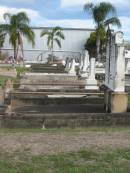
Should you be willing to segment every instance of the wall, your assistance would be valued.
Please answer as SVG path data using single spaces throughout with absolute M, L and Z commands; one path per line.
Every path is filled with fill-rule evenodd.
M 61 41 L 62 47 L 61 49 L 59 48 L 55 45 L 54 48 L 55 51 L 65 51 L 78 52 L 82 52 L 83 48 L 84 50 L 84 45 L 87 38 L 89 38 L 91 32 L 95 30 L 89 29 L 79 29 L 65 28 L 64 27 L 63 32 L 65 36 L 65 40 L 63 41 Z M 25 59 L 32 60 L 30 59 L 36 60 L 36 57 L 43 51 L 48 50 L 47 45 L 47 37 L 40 38 L 40 34 L 42 30 L 50 29 L 52 28 L 45 28 L 39 27 L 41 28 L 33 28 L 35 35 L 35 47 L 31 47 L 33 46 L 24 38 L 23 37 L 24 45 L 24 49 Z M 7 35 L 6 40 L 3 49 L 6 53 L 7 51 L 9 55 L 13 55 L 13 51 L 11 46 L 9 43 L 9 38 Z

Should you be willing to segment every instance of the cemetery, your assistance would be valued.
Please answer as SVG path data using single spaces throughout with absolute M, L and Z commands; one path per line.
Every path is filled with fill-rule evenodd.
M 51 60 L 46 58 L 46 62 L 28 62 L 24 65 L 20 65 L 19 67 L 13 68 L 9 65 L 5 68 L 3 63 L 1 66 L 1 74 L 5 73 L 5 76 L 11 77 L 4 81 L 4 84 L 0 92 L 1 115 L 1 127 L 46 127 L 44 128 L 53 127 L 83 127 L 99 125 L 111 125 L 115 124 L 120 125 L 126 125 L 130 123 L 129 118 L 128 106 L 129 80 L 129 63 L 130 59 L 129 54 L 129 50 L 125 49 L 124 45 L 123 32 L 116 32 L 109 30 L 107 36 L 106 59 L 105 63 L 98 62 L 95 58 L 89 56 L 89 52 L 86 50 L 81 53 L 73 53 L 68 51 L 63 60 L 57 57 L 65 52 L 58 51 L 54 52 L 55 60 L 52 64 Z M 51 57 L 50 53 L 44 53 Z
M 23 118 L 23 127 L 26 120 L 31 118 L 34 119 L 34 127 L 36 122 L 38 119 L 37 127 L 62 127 L 70 125 L 75 126 L 85 126 L 98 124 L 103 125 L 107 123 L 111 125 L 118 123 L 129 124 L 129 111 L 130 71 L 130 54 L 129 41 L 124 37 L 124 33 L 119 29 L 122 25 L 121 22 L 116 13 L 116 8 L 110 2 L 101 2 L 96 4 L 92 3 L 88 3 L 84 4 L 83 9 L 86 13 L 91 12 L 87 15 L 91 15 L 95 25 L 94 29 L 86 28 L 63 27 L 58 26 L 50 27 L 30 27 L 30 18 L 26 12 L 10 13 L 4 13 L 2 19 L 4 23 L 0 23 L 0 101 L 1 127 L 9 126 L 10 122 L 16 122 L 19 118 L 21 123 Z M 31 122 L 27 122 L 26 125 L 31 126 Z M 119 28 L 113 30 L 113 26 Z M 120 121 L 120 115 L 124 120 Z M 100 14 L 102 9 L 104 14 Z M 106 122 L 110 118 L 110 123 Z M 112 119 L 116 116 L 115 120 Z
M 35 0 L 23 1 L 19 0 L 5 1 L 1 0 L 0 9 L 0 110 L 0 173 L 130 173 L 130 40 L 130 28 L 129 3 L 126 1 L 114 1 L 112 5 L 110 0 L 102 2 L 100 1 L 69 0 L 47 1 L 41 0 L 37 1 Z

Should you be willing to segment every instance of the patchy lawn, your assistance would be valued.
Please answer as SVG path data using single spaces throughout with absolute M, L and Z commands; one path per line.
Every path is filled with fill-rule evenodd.
M 0 129 L 0 172 L 3 173 L 130 173 L 130 128 L 90 128 L 86 129 L 55 129 L 51 130 L 31 129 Z

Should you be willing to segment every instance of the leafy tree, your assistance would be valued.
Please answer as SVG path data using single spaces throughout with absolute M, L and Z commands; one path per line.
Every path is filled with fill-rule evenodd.
M 9 36 L 9 41 L 12 46 L 13 46 L 14 52 L 14 60 L 17 60 L 18 50 L 19 52 L 19 47 L 21 48 L 22 54 L 23 52 L 23 43 L 22 36 L 26 37 L 28 41 L 32 43 L 33 46 L 34 44 L 34 38 L 35 36 L 33 30 L 30 28 L 29 23 L 29 19 L 26 13 L 25 12 L 21 12 L 17 14 L 15 14 L 5 13 L 4 16 L 3 16 L 6 22 L 6 24 L 1 24 L 0 27 L 0 31 L 3 32 L 7 33 Z
M 1 32 L 0 35 L 0 50 L 2 48 L 5 40 L 6 33 Z
M 47 44 L 48 48 L 51 52 L 52 58 L 52 63 L 54 61 L 53 58 L 54 58 L 53 54 L 54 44 L 55 42 L 61 49 L 61 39 L 64 40 L 65 38 L 64 33 L 63 35 L 62 28 L 57 26 L 55 27 L 51 30 L 50 31 L 48 30 L 43 30 L 41 33 L 41 37 L 46 36 L 47 36 Z
M 110 27 L 110 25 L 114 25 L 120 27 L 121 25 L 120 21 L 116 14 L 116 10 L 114 6 L 110 3 L 106 2 L 103 2 L 99 3 L 95 5 L 92 3 L 86 3 L 84 6 L 84 10 L 88 12 L 90 12 L 90 14 L 91 14 L 94 21 L 96 25 L 96 55 L 99 62 L 101 59 L 100 52 L 101 36 L 101 32 L 99 32 L 103 29 L 102 28 L 106 29 L 104 28 Z
M 96 49 L 96 45 L 97 35 L 96 30 L 94 33 L 93 31 L 90 35 L 90 36 L 86 41 L 85 45 L 85 49 L 88 50 L 90 57 L 96 57 L 97 53 Z M 105 52 L 105 51 L 104 47 L 106 43 L 106 37 L 107 39 L 106 35 L 107 35 L 105 30 L 102 28 L 102 30 L 100 30 L 100 54 L 102 58 L 103 56 Z

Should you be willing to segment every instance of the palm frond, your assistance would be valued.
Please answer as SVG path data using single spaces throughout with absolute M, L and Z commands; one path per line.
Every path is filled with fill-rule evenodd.
M 64 34 L 62 33 L 64 32 L 58 31 L 57 31 L 55 35 L 60 38 L 64 40 L 65 38 Z
M 62 28 L 58 26 L 54 27 L 52 30 L 52 32 L 55 33 L 58 31 L 62 31 Z
M 17 14 L 17 18 L 19 21 L 19 23 L 29 24 L 30 21 L 29 18 L 25 12 L 21 12 Z
M 51 35 L 49 35 L 47 41 L 47 46 L 50 47 L 50 42 L 52 39 L 51 40 Z
M 20 33 L 21 33 L 26 37 L 28 41 L 32 43 L 33 47 L 35 44 L 35 40 L 34 42 L 35 36 L 35 35 L 32 29 L 27 25 L 23 25 L 20 29 L 19 27 L 20 31 Z
M 86 11 L 89 11 L 93 9 L 94 5 L 93 3 L 86 3 L 83 8 L 85 12 Z
M 116 14 L 116 9 L 115 8 L 111 3 L 107 2 L 101 2 L 100 4 L 100 8 L 104 14 L 105 12 L 106 16 L 109 12 L 110 13 Z
M 10 21 L 11 15 L 10 13 L 4 13 L 3 18 L 6 19 L 4 20 L 9 19 Z
M 4 46 L 3 45 L 5 40 L 6 33 L 0 32 L 0 48 Z
M 48 35 L 49 37 L 50 33 L 47 29 L 46 31 L 44 30 L 43 30 L 40 35 L 40 37 L 42 37 L 46 35 Z
M 57 39 L 59 38 L 55 38 L 54 40 L 61 49 L 61 44 L 60 40 Z
M 9 41 L 13 46 L 14 47 L 16 48 L 18 42 L 17 41 L 17 35 L 15 33 L 11 33 L 10 36 Z
M 106 26 L 107 26 L 111 24 L 116 26 L 120 28 L 121 27 L 121 23 L 119 18 L 115 17 L 108 19 L 104 22 L 105 27 Z
M 2 32 L 9 33 L 10 31 L 10 25 L 8 24 L 1 24 L 0 27 L 0 32 Z

